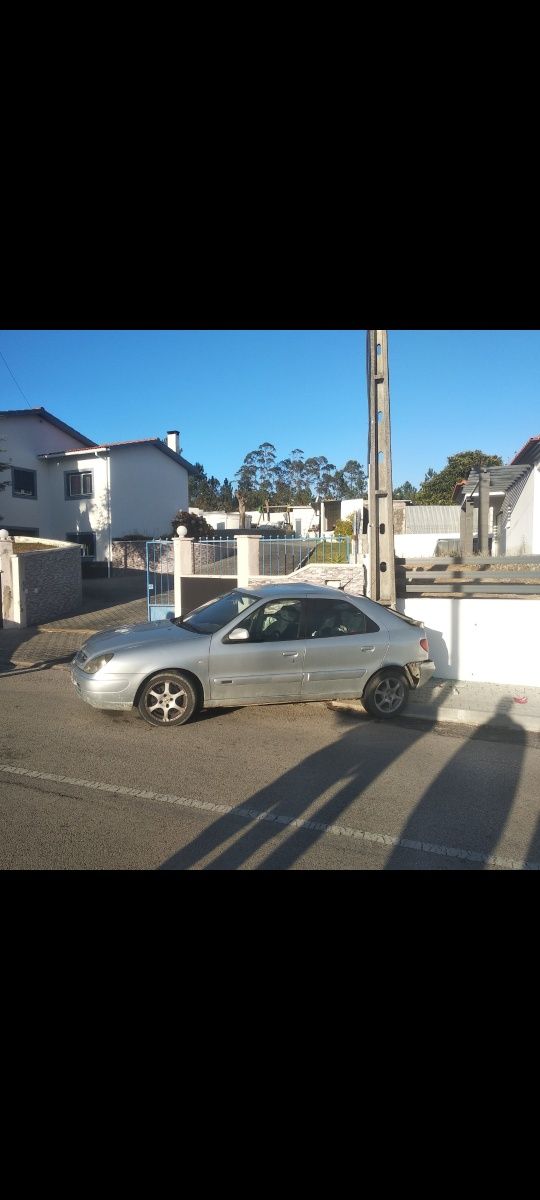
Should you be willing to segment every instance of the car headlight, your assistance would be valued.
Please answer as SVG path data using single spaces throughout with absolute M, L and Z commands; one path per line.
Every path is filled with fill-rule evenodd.
M 91 674 L 95 674 L 102 668 L 114 657 L 113 653 L 107 653 L 109 654 L 100 655 L 89 659 L 82 668 L 85 673 Z

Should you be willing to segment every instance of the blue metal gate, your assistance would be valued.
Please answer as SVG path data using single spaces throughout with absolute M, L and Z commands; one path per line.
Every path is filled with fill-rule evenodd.
M 173 617 L 175 613 L 174 584 L 174 549 L 172 541 L 160 540 L 150 540 L 146 544 L 147 595 L 148 621 L 155 621 Z

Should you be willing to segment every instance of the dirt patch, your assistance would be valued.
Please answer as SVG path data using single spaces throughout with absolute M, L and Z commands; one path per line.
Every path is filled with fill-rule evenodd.
M 31 544 L 19 543 L 15 541 L 13 543 L 13 553 L 19 555 L 27 552 L 44 551 L 57 549 L 62 547 L 57 547 L 37 542 Z

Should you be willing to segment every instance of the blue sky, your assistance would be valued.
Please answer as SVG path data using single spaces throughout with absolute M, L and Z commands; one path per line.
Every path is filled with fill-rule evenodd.
M 278 458 L 285 458 L 298 446 L 307 456 L 324 455 L 338 467 L 354 457 L 367 469 L 368 416 L 365 359 L 365 330 L 0 330 L 0 349 L 16 381 L 0 357 L 0 409 L 27 408 L 20 387 L 31 407 L 42 406 L 98 443 L 165 435 L 168 429 L 179 429 L 185 458 L 202 463 L 208 475 L 232 480 L 245 455 L 265 440 L 275 444 Z M 441 470 L 449 455 L 472 448 L 499 455 L 507 463 L 529 438 L 540 433 L 540 330 L 389 330 L 389 347 L 393 474 L 394 487 L 408 480 L 418 486 L 429 467 Z

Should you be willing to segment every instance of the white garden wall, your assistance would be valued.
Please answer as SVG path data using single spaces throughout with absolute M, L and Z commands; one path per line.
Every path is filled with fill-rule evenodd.
M 437 678 L 540 687 L 540 596 L 520 599 L 464 599 L 420 598 L 398 600 L 396 607 L 410 617 L 424 621 L 429 639 L 431 656 L 435 662 Z

